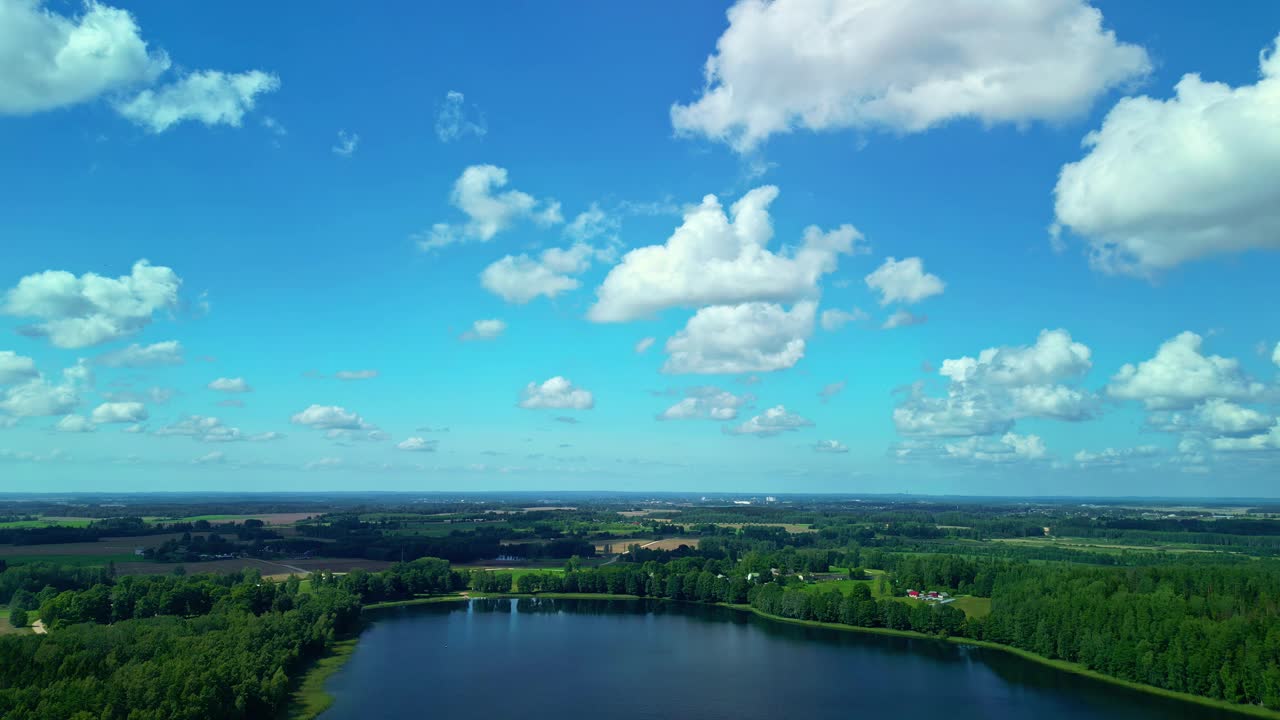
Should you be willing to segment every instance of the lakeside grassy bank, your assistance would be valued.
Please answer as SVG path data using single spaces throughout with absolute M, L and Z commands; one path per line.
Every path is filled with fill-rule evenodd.
M 287 720 L 313 720 L 328 708 L 333 702 L 333 697 L 325 689 L 326 681 L 347 662 L 359 641 L 358 636 L 335 642 L 328 654 L 316 661 L 302 676 L 300 681 L 291 694 L 288 709 Z
M 447 595 L 441 595 L 417 598 L 410 600 L 380 602 L 363 606 L 361 610 L 377 610 L 398 607 L 446 602 L 456 602 L 469 600 L 472 597 L 478 597 L 475 595 L 449 594 Z
M 746 604 L 717 603 L 717 606 L 750 613 L 770 621 L 848 632 L 894 636 L 986 648 L 1008 653 L 1061 671 L 1083 676 L 1146 693 L 1254 717 L 1280 720 L 1280 712 L 1256 706 L 1244 705 L 1178 692 L 1114 677 L 1095 671 L 1076 663 L 1048 658 L 1022 649 L 993 642 L 960 637 L 943 638 L 913 631 L 858 626 L 788 618 L 767 613 Z M 295 702 L 304 704 L 306 709 L 299 708 L 296 715 L 292 710 L 288 720 L 312 720 L 332 703 L 332 698 L 324 689 L 325 682 L 348 660 L 358 638 L 337 642 L 334 654 L 322 659 L 304 675 L 303 681 L 294 695 Z M 425 597 L 409 600 L 380 603 L 364 606 L 365 611 L 416 605 L 464 601 L 474 598 L 531 598 L 593 600 L 647 599 L 668 602 L 684 602 L 661 598 L 646 598 L 624 594 L 564 593 L 470 593 Z M 339 651 L 338 646 L 351 644 Z

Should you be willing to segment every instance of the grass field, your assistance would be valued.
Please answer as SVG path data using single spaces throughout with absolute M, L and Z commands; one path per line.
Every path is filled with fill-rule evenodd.
M 42 517 L 36 520 L 0 522 L 0 529 L 19 529 L 53 527 L 88 527 L 93 520 L 89 518 L 55 517 Z
M 641 542 L 643 548 L 657 550 L 675 550 L 681 545 L 686 545 L 692 548 L 698 548 L 699 538 L 681 538 L 677 537 L 653 541 Z
M 325 691 L 324 686 L 329 677 L 344 665 L 355 650 L 358 640 L 354 638 L 335 642 L 328 654 L 320 659 L 305 673 L 290 697 L 288 720 L 311 720 L 321 714 L 332 704 L 333 698 Z
M 839 589 L 843 594 L 848 594 L 856 584 L 866 584 L 869 588 L 874 599 L 881 600 L 888 599 L 913 605 L 922 601 L 903 596 L 882 593 L 879 588 L 879 583 L 874 580 L 849 580 L 848 579 L 807 584 L 802 589 L 807 592 L 821 592 L 831 588 Z M 965 612 L 966 616 L 972 618 L 986 617 L 991 611 L 991 599 L 973 596 L 962 596 L 956 598 L 950 605 Z M 868 574 L 878 576 L 884 574 L 884 570 L 866 570 Z M 838 568 L 833 566 L 830 571 L 835 572 L 848 573 L 848 568 Z
M 213 523 L 218 522 L 242 522 L 248 519 L 255 519 L 262 520 L 267 526 L 283 526 L 292 525 L 300 521 L 313 517 L 316 513 L 262 513 L 258 514 L 243 514 L 239 515 L 229 514 L 222 515 L 216 514 L 191 516 L 176 518 L 149 518 L 150 521 L 170 523 L 175 522 L 196 522 L 202 520 Z
M 991 611 L 991 599 L 973 596 L 964 596 L 956 599 L 951 605 L 965 612 L 968 617 L 973 618 L 980 618 L 988 616 Z
M 385 512 L 359 514 L 358 519 L 363 522 L 407 521 L 428 522 L 437 521 L 458 515 L 455 513 L 442 513 L 424 514 L 408 513 Z
M 10 566 L 14 566 L 33 563 L 37 562 L 86 567 L 104 566 L 111 562 L 119 564 L 138 560 L 137 556 L 131 553 L 125 554 L 94 555 L 64 555 L 44 554 L 14 555 L 4 554 L 0 555 Z M 44 547 L 42 546 L 28 546 L 32 547 Z
M 13 634 L 32 634 L 33 632 L 29 627 L 19 628 L 14 628 L 9 621 L 9 609 L 7 605 L 0 604 L 0 635 Z M 35 617 L 33 613 L 29 619 L 34 620 Z

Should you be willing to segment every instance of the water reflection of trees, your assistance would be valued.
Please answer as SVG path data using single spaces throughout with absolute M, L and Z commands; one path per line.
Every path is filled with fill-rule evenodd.
M 911 638 L 823 628 L 774 621 L 743 611 L 724 607 L 682 603 L 653 599 L 578 599 L 525 597 L 521 598 L 475 598 L 466 603 L 440 603 L 390 609 L 398 615 L 439 615 L 457 612 L 497 615 L 517 614 L 532 615 L 567 614 L 597 616 L 677 616 L 713 623 L 752 624 L 755 630 L 775 640 L 806 646 L 820 645 L 922 660 L 972 672 L 971 682 L 994 676 L 1009 687 L 1048 698 L 1067 698 L 1074 711 L 1088 712 L 1089 707 L 1100 710 L 1118 705 L 1143 708 L 1142 717 L 1185 718 L 1189 720 L 1236 720 L 1237 714 L 1160 697 L 1057 670 L 1005 652 L 923 638 Z
M 1116 704 L 1118 698 L 1143 706 L 1155 717 L 1178 718 L 1182 720 L 1240 720 L 1240 714 L 1165 697 L 1057 669 L 1018 657 L 1008 652 L 987 648 L 969 647 L 975 661 L 979 661 L 1010 686 L 1028 689 L 1039 692 L 1068 695 L 1081 702 L 1102 707 Z

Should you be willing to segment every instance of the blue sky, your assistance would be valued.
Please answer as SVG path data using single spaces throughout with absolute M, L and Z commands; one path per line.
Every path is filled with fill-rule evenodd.
M 1280 7 L 1266 1 L 1207 6 L 1057 0 L 1036 4 L 745 2 L 646 6 L 489 4 L 369 11 L 226 4 L 0 2 L 0 490 L 568 489 L 1275 496 L 1280 459 L 1280 315 L 1273 306 L 1280 222 Z

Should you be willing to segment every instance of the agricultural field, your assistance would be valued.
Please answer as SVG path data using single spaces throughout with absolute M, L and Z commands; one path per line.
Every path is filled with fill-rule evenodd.
M 36 528 L 53 527 L 88 527 L 93 520 L 92 518 L 41 516 L 37 519 L 0 522 L 0 529 Z
M 384 531 L 388 534 L 396 536 L 444 537 L 457 532 L 471 532 L 479 528 L 506 528 L 511 526 L 505 521 L 488 520 L 484 521 L 468 521 L 452 522 L 430 521 L 417 522 L 407 521 L 401 522 L 401 527 Z
M 777 523 L 763 522 L 761 523 L 711 523 L 716 526 L 721 527 L 739 529 L 749 526 L 770 527 L 775 527 L 782 528 L 789 533 L 801 533 L 818 532 L 809 524 L 785 523 Z
M 615 553 L 625 552 L 632 545 L 643 545 L 654 542 L 651 538 L 612 538 L 608 539 L 597 539 L 593 541 L 596 551 L 603 554 L 611 551 Z
M 212 523 L 225 523 L 229 522 L 242 523 L 246 520 L 252 519 L 261 520 L 267 527 L 276 527 L 291 526 L 297 523 L 314 517 L 316 513 L 264 513 L 260 514 L 244 514 L 240 515 L 222 514 L 197 515 L 173 518 L 154 517 L 148 518 L 153 522 L 176 523 L 192 523 L 200 521 L 206 521 Z
M 672 509 L 647 509 L 643 510 L 623 511 L 618 512 L 618 515 L 628 518 L 645 518 L 652 521 L 665 522 L 669 522 L 673 519 L 671 516 L 679 515 L 680 511 Z M 662 515 L 665 517 L 654 517 L 657 515 Z
M 164 533 L 162 534 L 105 538 L 95 542 L 47 544 L 37 545 L 0 545 L 0 559 L 6 559 L 17 556 L 47 556 L 58 555 L 103 556 L 127 554 L 131 556 L 136 548 L 155 547 L 170 539 L 182 537 L 183 533 Z M 192 535 L 208 535 L 208 533 L 192 533 Z
M 642 548 L 656 550 L 674 550 L 683 545 L 696 549 L 699 545 L 699 538 L 695 537 L 677 537 L 649 541 L 641 544 Z
M 1089 550 L 1107 553 L 1142 552 L 1196 553 L 1208 553 L 1221 552 L 1212 549 L 1192 547 L 1175 543 L 1122 544 L 1099 542 L 1086 538 L 1064 537 L 1047 537 L 1043 538 L 994 538 L 990 542 L 1043 547 L 1058 547 Z

